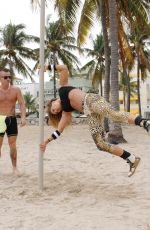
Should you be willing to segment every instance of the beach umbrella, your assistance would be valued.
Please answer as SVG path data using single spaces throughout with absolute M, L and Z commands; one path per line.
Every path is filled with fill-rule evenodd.
M 39 89 L 39 141 L 41 144 L 44 140 L 44 43 L 45 25 L 45 0 L 41 0 L 40 17 L 40 72 Z M 39 185 L 39 189 L 42 190 L 43 190 L 43 154 L 41 150 L 39 149 Z

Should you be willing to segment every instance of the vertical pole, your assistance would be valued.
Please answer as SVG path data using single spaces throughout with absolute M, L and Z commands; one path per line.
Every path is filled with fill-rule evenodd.
M 56 98 L 56 75 L 55 70 L 53 70 L 54 72 L 54 98 Z
M 55 69 L 53 69 L 53 76 L 54 90 L 54 98 L 56 98 L 56 76 Z M 57 64 L 56 63 L 55 51 L 54 53 L 53 51 L 53 65 Z
M 44 43 L 45 25 L 45 0 L 41 0 L 40 17 L 40 73 L 39 90 L 39 142 L 42 143 L 44 139 Z M 39 189 L 42 190 L 43 190 L 43 154 L 41 150 L 39 148 Z

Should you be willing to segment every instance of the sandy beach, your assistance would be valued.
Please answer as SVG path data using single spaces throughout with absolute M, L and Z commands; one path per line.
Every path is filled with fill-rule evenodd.
M 2 150 L 2 156 L 0 160 L 0 230 L 35 230 L 39 229 L 46 230 L 150 230 L 150 137 L 141 127 L 123 126 L 123 133 L 128 143 L 120 145 L 127 150 L 134 153 L 142 158 L 141 163 L 135 175 L 130 178 L 127 177 L 128 169 L 128 164 L 120 158 L 115 157 L 107 153 L 98 151 L 91 137 L 86 124 L 80 124 L 69 127 L 60 138 L 59 140 L 53 142 L 48 146 L 44 156 L 44 190 L 40 191 L 38 187 L 38 159 L 39 127 L 34 125 L 27 126 L 23 128 L 19 128 L 19 133 L 17 145 L 18 147 L 18 166 L 21 173 L 20 177 L 13 177 L 6 136 L 5 138 Z M 50 127 L 45 126 L 45 138 L 52 132 Z

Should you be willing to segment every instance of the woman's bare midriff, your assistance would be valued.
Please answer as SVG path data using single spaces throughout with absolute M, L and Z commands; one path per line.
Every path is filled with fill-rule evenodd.
M 83 91 L 79 89 L 74 89 L 70 91 L 68 96 L 69 96 L 71 106 L 75 109 L 81 112 L 83 112 L 83 103 L 86 93 Z

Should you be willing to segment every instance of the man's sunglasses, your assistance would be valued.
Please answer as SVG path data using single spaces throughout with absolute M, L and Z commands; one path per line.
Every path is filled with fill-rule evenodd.
M 11 76 L 3 76 L 2 78 L 6 80 L 9 79 L 11 79 Z

